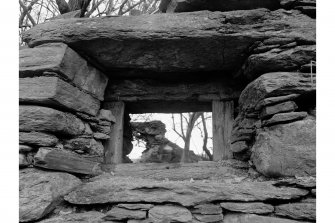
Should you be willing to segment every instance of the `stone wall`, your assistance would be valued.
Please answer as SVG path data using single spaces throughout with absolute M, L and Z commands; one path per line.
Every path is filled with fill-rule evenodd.
M 93 67 L 83 58 L 65 44 L 61 43 L 43 44 L 34 48 L 24 48 L 20 50 L 20 63 L 19 74 L 20 78 L 19 93 L 20 108 L 19 117 L 20 168 L 31 166 L 80 174 L 97 174 L 101 172 L 99 164 L 103 162 L 104 150 L 103 141 L 109 138 L 111 126 L 115 120 L 110 111 L 100 109 L 108 79 L 102 72 Z

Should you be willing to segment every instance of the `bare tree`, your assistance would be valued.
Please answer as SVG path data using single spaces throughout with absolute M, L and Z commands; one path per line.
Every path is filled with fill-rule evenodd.
M 207 147 L 208 139 L 209 138 L 207 129 L 206 122 L 204 115 L 204 113 L 202 113 L 201 116 L 201 120 L 203 128 L 203 133 L 204 131 L 203 138 L 203 150 L 207 156 L 208 156 L 209 160 L 213 160 L 213 156 L 210 151 Z M 201 132 L 201 127 L 200 130 Z
M 197 119 L 204 113 L 199 112 L 195 112 L 193 113 L 188 113 L 187 116 L 181 113 L 179 115 L 180 128 L 181 129 L 177 130 L 176 125 L 176 123 L 174 115 L 172 113 L 173 128 L 174 132 L 183 139 L 184 143 L 184 148 L 182 157 L 181 162 L 187 163 L 192 161 L 189 158 L 190 143 L 191 141 L 192 132 L 195 126 Z

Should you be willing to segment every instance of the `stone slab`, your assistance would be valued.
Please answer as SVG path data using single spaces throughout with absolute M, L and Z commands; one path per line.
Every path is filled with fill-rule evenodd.
M 52 75 L 57 74 L 70 81 L 80 88 L 90 93 L 99 99 L 103 101 L 104 92 L 108 79 L 104 74 L 95 68 L 88 64 L 86 60 L 84 59 L 73 50 L 65 44 L 61 43 L 54 43 L 50 44 L 45 44 L 38 47 L 21 49 L 19 53 L 20 57 L 19 61 L 20 65 L 19 70 L 20 78 L 27 77 L 31 77 L 45 75 Z M 43 74 L 44 72 L 48 72 L 47 74 Z
M 20 103 L 28 103 L 32 104 L 48 106 L 78 112 L 83 112 L 94 116 L 98 113 L 100 106 L 100 101 L 97 99 L 66 82 L 62 80 L 57 77 L 37 77 L 33 78 L 20 78 L 19 85 L 19 99 Z
M 256 9 L 252 10 L 243 10 L 227 12 L 216 12 L 202 11 L 186 13 L 160 14 L 133 16 L 57 20 L 35 26 L 23 34 L 23 39 L 30 47 L 53 42 L 64 42 L 74 49 L 84 54 L 101 65 L 107 71 L 114 75 L 115 68 L 141 69 L 162 72 L 182 71 L 178 77 L 192 71 L 228 71 L 232 71 L 241 66 L 245 60 L 249 47 L 257 41 L 264 40 L 274 37 L 292 38 L 298 42 L 314 44 L 316 39 L 315 20 L 297 11 L 293 11 L 289 13 L 282 9 L 274 11 L 270 11 L 266 9 Z M 140 72 L 134 72 L 132 76 L 140 76 Z
M 21 105 L 19 108 L 19 130 L 27 132 L 30 131 L 43 131 L 52 133 L 56 134 L 72 136 L 79 135 L 83 133 L 85 129 L 84 123 L 78 118 L 74 115 L 66 112 L 62 112 L 58 110 L 46 107 L 36 106 Z
M 33 132 L 20 132 L 19 135 L 19 143 L 37 146 L 55 146 L 58 142 L 59 141 L 57 137 L 53 135 L 45 133 L 39 132 L 35 132 L 35 131 Z
M 266 204 L 259 202 L 241 203 L 228 202 L 224 203 L 220 203 L 221 207 L 229 211 L 235 212 L 239 212 L 257 214 L 268 214 L 274 212 L 274 208 L 272 205 Z
M 239 184 L 229 183 L 189 181 L 157 181 L 150 179 L 144 179 L 128 177 L 107 177 L 101 176 L 94 181 L 85 184 L 66 196 L 65 200 L 72 204 L 81 205 L 87 205 L 113 203 L 161 203 L 159 204 L 170 203 L 179 204 L 186 207 L 193 206 L 204 203 L 209 203 L 213 201 L 242 201 L 246 202 L 253 201 L 276 200 L 284 201 L 299 198 L 308 194 L 310 192 L 302 189 L 282 187 L 282 188 L 275 187 L 269 182 L 240 182 Z

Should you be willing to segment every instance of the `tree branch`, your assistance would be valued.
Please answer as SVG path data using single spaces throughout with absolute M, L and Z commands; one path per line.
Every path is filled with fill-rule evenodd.
M 35 26 L 36 24 L 35 20 L 34 20 L 30 14 L 29 10 L 28 9 L 25 5 L 21 0 L 19 0 L 19 3 L 23 10 L 23 13 L 27 13 L 26 14 L 32 24 L 32 26 Z

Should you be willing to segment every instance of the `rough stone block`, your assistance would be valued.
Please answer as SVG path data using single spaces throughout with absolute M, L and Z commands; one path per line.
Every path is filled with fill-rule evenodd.
M 20 222 L 28 222 L 35 221 L 43 217 L 53 211 L 56 206 L 62 201 L 63 196 L 68 193 L 76 187 L 81 184 L 80 180 L 71 174 L 55 172 L 47 172 L 35 169 L 36 168 L 29 168 L 20 171 L 19 188 L 19 198 L 20 196 L 19 204 L 19 216 Z
M 274 207 L 272 205 L 266 204 L 259 202 L 241 203 L 227 202 L 225 203 L 220 203 L 221 207 L 229 211 L 236 212 L 250 213 L 257 214 L 266 214 L 271 213 L 274 211 Z
M 105 217 L 103 218 L 106 220 L 119 220 L 136 219 L 140 220 L 141 219 L 145 219 L 146 217 L 146 211 L 138 210 L 130 210 L 122 208 L 117 207 L 113 207 L 110 211 L 107 212 Z
M 294 122 L 288 124 L 278 125 L 266 128 L 257 135 L 255 143 L 252 148 L 252 161 L 256 167 L 257 171 L 269 177 L 300 176 L 310 175 L 312 176 L 316 174 L 316 124 L 314 119 L 306 119 Z
M 262 126 L 270 126 L 278 124 L 282 124 L 299 120 L 306 118 L 308 115 L 308 113 L 306 112 L 291 112 L 287 113 L 279 113 L 274 115 L 274 116 L 267 120 L 265 120 L 262 122 Z
M 224 218 L 223 222 L 226 223 L 299 223 L 298 221 L 287 219 L 273 217 L 263 216 L 252 214 L 228 214 L 224 216 Z
M 53 133 L 57 134 L 74 136 L 82 134 L 85 130 L 85 126 L 83 122 L 74 115 L 69 113 L 62 112 L 51 108 L 36 106 L 19 106 L 19 131 L 44 131 Z
M 264 107 L 261 112 L 260 114 L 260 118 L 262 119 L 266 119 L 270 117 L 275 114 L 280 113 L 291 112 L 297 109 L 298 108 L 294 101 L 288 101 L 282 103 L 270 106 Z
M 104 149 L 103 145 L 99 142 L 92 138 L 88 138 L 78 137 L 68 140 L 67 140 L 63 143 L 64 145 L 64 149 L 66 149 L 74 151 L 78 153 L 87 153 L 92 155 L 96 155 L 103 156 Z
M 20 132 L 19 135 L 19 143 L 37 146 L 43 146 L 41 147 L 50 146 L 55 146 L 58 142 L 59 141 L 57 137 L 53 135 L 45 133 L 39 132 Z
M 299 220 L 310 220 L 315 221 L 316 219 L 316 204 L 314 199 L 314 202 L 310 202 L 292 203 L 280 205 L 275 207 L 275 214 L 279 216 L 287 217 Z
M 65 44 L 61 43 L 52 43 L 48 44 L 44 44 L 38 47 L 32 48 L 28 48 L 20 50 L 20 65 L 19 69 L 20 77 L 31 77 L 43 75 L 43 72 L 54 72 L 60 75 L 64 78 L 74 83 L 75 85 L 97 97 L 98 99 L 103 100 L 104 91 L 108 81 L 108 79 L 105 75 L 95 68 L 88 64 L 86 60 L 79 55 Z
M 24 145 L 19 145 L 19 153 L 26 153 L 31 151 L 34 149 L 30 146 Z
M 58 149 L 55 148 L 41 147 L 37 153 L 34 157 L 34 165 L 42 168 L 61 171 L 72 173 L 77 173 L 91 175 L 98 175 L 102 173 L 99 163 L 91 161 L 87 159 L 83 158 L 76 154 Z
M 149 210 L 149 218 L 153 220 L 155 222 L 167 221 L 172 222 L 190 222 L 192 219 L 192 215 L 190 211 L 184 207 L 180 206 L 166 205 L 158 205 Z
M 48 106 L 74 111 L 87 113 L 91 115 L 97 115 L 98 111 L 100 107 L 100 101 L 97 99 L 66 82 L 62 80 L 57 77 L 36 77 L 34 78 L 20 78 L 19 93 L 19 101 L 22 103 L 28 103 L 41 105 Z

